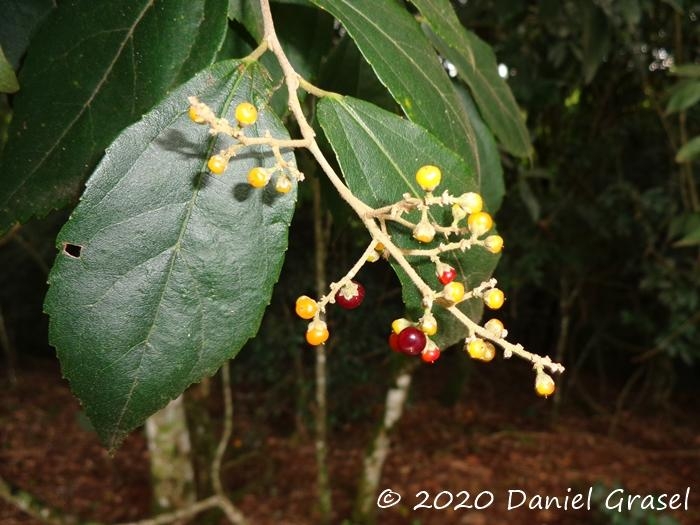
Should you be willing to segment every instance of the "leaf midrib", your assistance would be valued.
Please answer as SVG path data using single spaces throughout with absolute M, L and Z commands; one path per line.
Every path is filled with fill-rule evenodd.
M 451 109 L 451 113 L 457 122 L 458 128 L 464 133 L 474 160 L 476 175 L 480 186 L 481 184 L 481 162 L 474 131 L 468 123 L 466 115 L 459 115 L 455 109 L 460 107 L 460 103 L 456 100 L 452 102 L 445 97 L 445 91 L 436 87 L 436 92 L 448 111 Z M 361 11 L 357 9 L 350 3 L 345 0 L 338 0 L 356 12 L 379 32 L 385 36 L 390 43 L 395 41 L 376 24 Z M 430 85 L 435 86 L 431 78 L 415 63 L 410 55 L 400 46 L 394 45 L 393 47 L 398 50 L 406 56 L 416 68 L 417 71 L 428 81 Z M 371 46 L 372 44 L 372 39 L 367 37 L 358 25 L 354 24 L 355 29 L 362 34 Z M 408 112 L 401 99 L 397 100 L 404 110 Z M 448 123 L 452 129 L 453 123 L 448 118 Z M 457 146 L 457 144 L 447 145 L 452 148 Z M 376 53 L 381 57 L 381 51 Z M 440 139 L 444 144 L 446 140 Z M 450 88 L 453 86 L 449 85 L 446 87 Z
M 470 63 L 472 72 L 479 82 L 483 84 L 488 92 L 490 92 L 497 105 L 503 110 L 501 114 L 510 114 L 510 110 L 514 109 L 518 109 L 517 105 L 510 92 L 505 84 L 497 91 L 487 78 L 476 65 L 476 59 L 474 55 L 471 43 L 463 41 L 469 37 L 466 29 L 460 24 L 456 28 L 454 22 L 456 21 L 452 13 L 447 13 L 444 17 L 448 27 L 459 39 L 459 43 L 463 46 L 465 46 L 469 56 L 468 61 Z M 428 23 L 436 34 L 442 41 L 443 45 L 454 50 L 456 52 L 461 55 L 460 50 L 451 43 L 451 39 L 433 23 L 432 17 L 426 17 Z M 529 142 L 529 138 L 523 134 L 523 130 L 521 126 L 515 125 L 518 135 L 525 145 Z M 504 93 L 507 99 L 513 103 L 514 108 L 508 108 L 502 101 L 497 93 Z M 478 90 L 473 90 L 475 98 L 480 98 L 478 94 Z M 441 13 L 443 12 L 431 2 L 435 10 Z M 432 0 L 425 0 L 429 2 Z
M 7 204 L 11 199 L 17 193 L 45 162 L 85 112 L 99 92 L 111 73 L 114 66 L 121 55 L 126 45 L 131 39 L 136 28 L 143 18 L 148 10 L 154 5 L 155 0 L 147 0 L 146 4 L 130 27 L 113 58 L 87 100 L 73 119 L 69 123 L 53 144 L 40 159 L 38 163 L 30 170 L 29 169 L 18 185 L 6 197 L 3 202 L 3 205 Z
M 158 317 L 161 311 L 165 294 L 177 259 L 180 253 L 181 244 L 201 189 L 204 185 L 197 185 L 194 189 L 175 244 L 171 247 L 172 255 L 166 277 L 164 281 L 150 328 L 143 341 L 138 344 L 143 344 L 147 347 Z M 121 424 L 131 401 L 136 386 L 139 382 L 141 368 L 147 348 L 141 353 L 134 380 L 115 425 L 115 430 L 110 441 L 110 449 L 115 446 L 117 437 L 122 433 Z M 226 113 L 235 95 L 237 86 L 243 79 L 243 72 L 236 68 L 233 73 L 237 73 L 238 77 L 232 85 L 229 93 L 222 106 L 221 115 Z M 205 159 L 209 157 L 218 137 L 214 136 L 210 140 Z M 200 173 L 204 171 L 206 164 L 206 160 L 204 160 L 200 169 Z

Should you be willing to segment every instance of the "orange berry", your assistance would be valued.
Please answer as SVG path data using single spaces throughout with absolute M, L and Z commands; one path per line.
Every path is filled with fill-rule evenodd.
M 296 313 L 300 318 L 305 319 L 310 319 L 314 317 L 317 313 L 319 309 L 318 304 L 315 300 L 309 297 L 304 295 L 299 297 L 296 301 L 295 309 Z
M 255 188 L 261 188 L 267 185 L 269 180 L 269 176 L 268 171 L 260 167 L 256 167 L 251 169 L 248 173 L 247 178 L 249 184 Z
M 322 321 L 316 321 L 309 324 L 309 327 L 306 333 L 306 340 L 310 345 L 314 346 L 318 346 L 324 343 L 328 340 L 329 336 L 329 332 L 327 328 L 326 323 Z
M 208 169 L 214 174 L 218 175 L 223 173 L 226 169 L 228 165 L 228 161 L 221 155 L 215 154 L 208 160 L 207 165 Z

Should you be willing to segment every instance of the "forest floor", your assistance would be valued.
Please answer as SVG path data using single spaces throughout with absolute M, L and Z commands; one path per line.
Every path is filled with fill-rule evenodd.
M 551 402 L 510 391 L 507 374 L 499 389 L 490 386 L 490 378 L 472 382 L 459 403 L 444 407 L 428 395 L 430 383 L 422 377 L 417 382 L 413 398 L 396 432 L 395 442 L 380 483 L 380 489 L 390 489 L 403 495 L 400 504 L 378 512 L 379 525 L 509 525 L 646 524 L 667 522 L 647 520 L 651 512 L 636 521 L 599 510 L 606 496 L 619 486 L 629 494 L 685 494 L 689 488 L 689 511 L 664 512 L 682 525 L 700 525 L 700 422 L 696 397 L 678 401 L 670 410 L 618 412 L 614 433 L 610 433 L 611 416 L 566 406 L 555 420 L 551 416 Z M 18 371 L 18 384 L 12 388 L 3 383 L 0 399 L 0 476 L 54 506 L 106 524 L 145 518 L 149 515 L 150 496 L 147 448 L 142 432 L 134 432 L 113 458 L 100 446 L 53 360 L 40 360 Z M 236 400 L 235 430 L 225 468 L 226 483 L 236 502 L 254 525 L 302 525 L 318 523 L 315 507 L 315 461 L 313 439 L 295 432 L 251 431 L 253 411 L 245 397 Z M 334 488 L 333 498 L 338 525 L 350 513 L 363 453 L 372 434 L 372 422 L 335 427 L 330 438 L 330 473 Z M 582 493 L 585 499 L 591 486 L 602 494 L 588 510 L 527 509 L 528 504 L 507 511 L 509 490 L 523 490 L 528 496 L 564 496 Z M 0 525 L 12 525 L 40 523 L 0 500 Z M 450 491 L 455 498 L 448 509 L 414 509 L 424 498 L 417 493 L 427 491 L 427 504 L 447 505 Z M 488 504 L 492 493 L 494 502 L 483 509 L 453 508 L 461 502 Z M 191 523 L 218 523 L 217 517 L 199 517 Z M 379 418 L 382 407 L 377 405 L 375 413 Z M 521 501 L 519 491 L 512 502 Z

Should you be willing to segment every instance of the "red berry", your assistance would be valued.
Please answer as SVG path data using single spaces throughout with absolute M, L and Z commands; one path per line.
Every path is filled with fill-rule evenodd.
M 446 285 L 453 281 L 456 278 L 457 274 L 456 270 L 451 266 L 445 270 L 438 276 L 438 280 L 444 285 Z
M 396 352 L 400 352 L 401 351 L 399 346 L 398 339 L 398 334 L 392 332 L 389 337 L 388 341 L 391 349 Z
M 360 306 L 363 301 L 365 294 L 365 289 L 361 284 L 351 280 L 337 292 L 335 299 L 338 305 L 345 309 L 354 309 Z
M 398 336 L 398 341 L 399 351 L 407 355 L 414 356 L 420 354 L 425 347 L 427 342 L 426 335 L 416 327 L 411 326 L 403 329 Z
M 441 353 L 438 348 L 434 347 L 435 348 L 428 348 L 421 352 L 421 358 L 424 362 L 432 364 L 439 359 Z

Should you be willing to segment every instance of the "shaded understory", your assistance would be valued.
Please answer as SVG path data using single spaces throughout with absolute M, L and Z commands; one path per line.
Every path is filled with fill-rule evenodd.
M 410 406 L 398 429 L 397 438 L 380 486 L 403 493 L 403 503 L 378 515 L 379 524 L 550 524 L 611 523 L 598 511 L 505 510 L 508 489 L 521 489 L 532 495 L 565 496 L 568 490 L 585 491 L 598 483 L 610 488 L 619 485 L 636 494 L 678 493 L 691 486 L 690 511 L 672 514 L 681 525 L 700 524 L 700 423 L 692 396 L 661 409 L 619 414 L 616 432 L 610 435 L 610 415 L 596 414 L 568 405 L 553 423 L 550 402 L 532 396 L 530 372 L 502 361 L 479 369 L 456 404 L 442 406 L 431 393 L 442 379 L 440 366 L 420 369 Z M 100 447 L 53 361 L 39 360 L 20 369 L 18 386 L 5 389 L 0 401 L 0 475 L 55 506 L 104 522 L 126 521 L 148 516 L 150 496 L 146 444 L 141 432 L 134 432 L 113 459 Z M 237 392 L 235 430 L 224 472 L 227 484 L 238 504 L 255 525 L 314 524 L 315 470 L 313 441 L 275 423 L 270 425 L 254 417 L 257 393 Z M 337 523 L 350 513 L 362 455 L 373 427 L 369 417 L 365 423 L 336 427 L 331 437 L 331 467 Z M 420 489 L 431 493 L 469 491 L 473 499 L 481 490 L 494 492 L 496 502 L 486 510 L 413 510 Z M 9 525 L 37 523 L 8 505 L 0 501 L 0 524 Z M 202 517 L 194 523 L 217 523 L 216 517 Z

